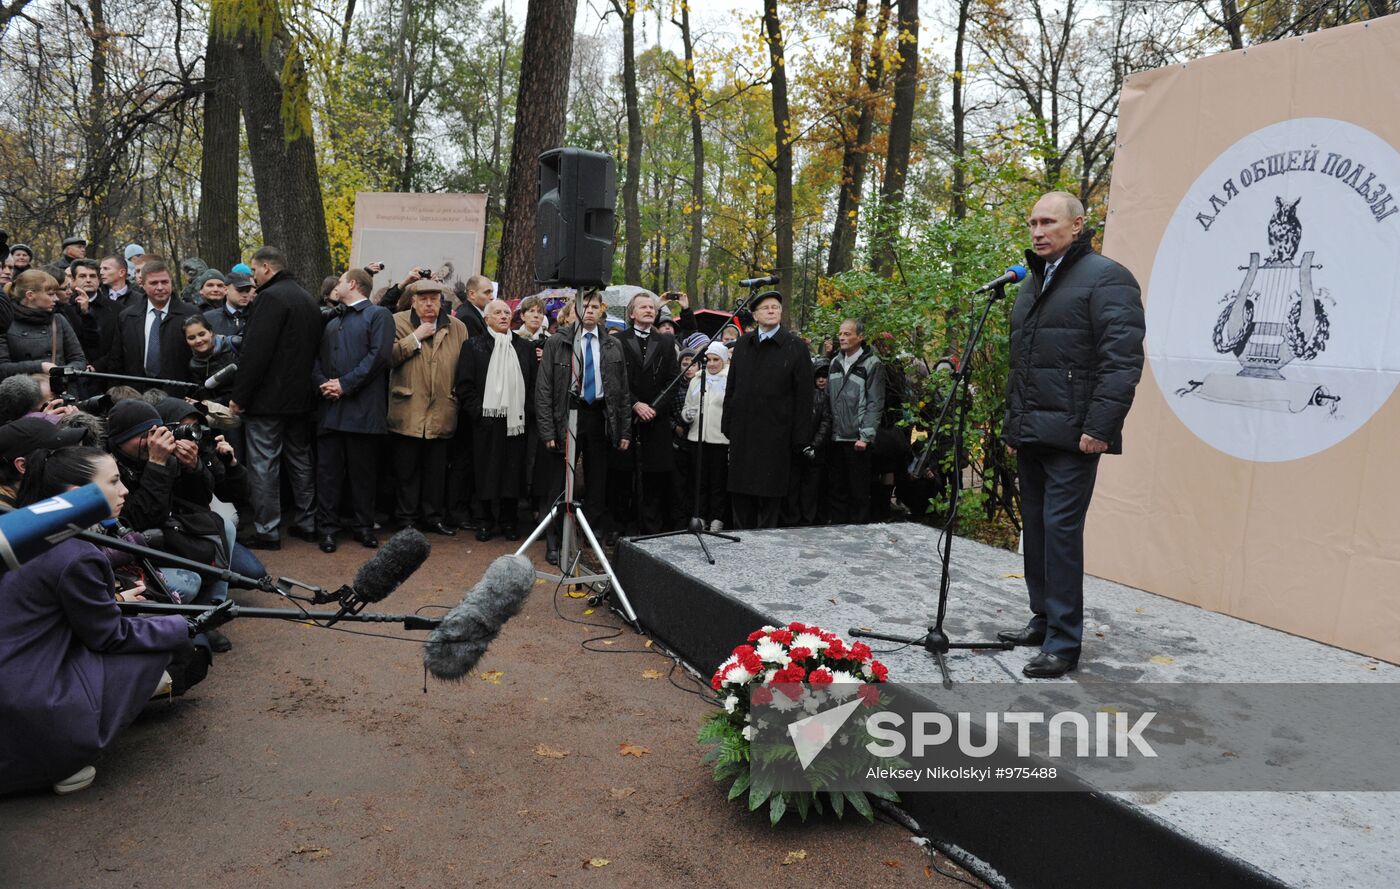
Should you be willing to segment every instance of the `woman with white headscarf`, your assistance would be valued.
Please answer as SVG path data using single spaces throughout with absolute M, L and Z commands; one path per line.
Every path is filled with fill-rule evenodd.
M 722 342 L 709 343 L 703 355 L 705 368 L 691 380 L 682 412 L 682 419 L 691 425 L 687 438 L 701 448 L 700 467 L 701 478 L 699 502 L 695 510 L 713 532 L 723 530 L 730 506 L 727 489 L 729 442 L 721 430 L 725 392 L 727 387 L 729 350 Z M 704 390 L 703 412 L 700 408 L 702 385 Z
M 510 334 L 511 310 L 507 302 L 495 299 L 483 310 L 487 336 L 471 336 L 462 350 L 458 367 L 456 389 L 462 413 L 472 422 L 474 480 L 478 526 L 477 540 L 488 541 L 499 531 L 509 540 L 519 540 L 518 499 L 523 494 L 527 423 L 534 418 L 533 397 L 537 365 L 532 342 Z

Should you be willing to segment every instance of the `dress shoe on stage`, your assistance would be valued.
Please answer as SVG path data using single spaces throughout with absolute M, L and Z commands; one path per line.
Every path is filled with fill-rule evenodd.
M 1062 676 L 1075 668 L 1077 661 L 1049 653 L 1041 652 L 1027 663 L 1023 668 L 1023 675 L 1032 678 L 1056 678 Z
M 379 541 L 372 531 L 356 531 L 352 533 L 353 539 L 364 547 L 373 549 L 379 547 Z
M 1021 630 L 1012 630 L 997 632 L 997 638 L 1002 641 L 1009 642 L 1019 646 L 1039 646 L 1045 641 L 1045 632 L 1029 625 Z
M 433 524 L 423 526 L 426 531 L 444 536 L 455 536 L 457 532 L 454 528 L 442 522 Z
M 226 653 L 232 649 L 232 644 L 226 635 L 216 628 L 207 630 L 205 634 L 212 651 L 218 653 Z
M 518 526 L 514 525 L 502 525 L 502 536 L 509 541 L 516 541 L 520 540 L 521 536 Z
M 319 539 L 318 545 L 321 551 L 328 554 L 336 552 L 337 544 L 334 535 L 326 534 Z
M 486 542 L 490 540 L 494 537 L 493 531 L 488 524 L 482 523 L 475 534 L 476 540 L 482 542 Z
M 558 566 L 560 559 L 560 551 L 557 549 L 548 549 L 546 555 L 546 560 L 548 564 Z

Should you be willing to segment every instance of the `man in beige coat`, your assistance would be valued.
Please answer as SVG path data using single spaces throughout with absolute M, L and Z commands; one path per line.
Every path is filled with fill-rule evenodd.
M 419 528 L 452 537 L 456 531 L 444 523 L 444 496 L 446 491 L 448 447 L 458 422 L 458 404 L 453 388 L 460 354 L 468 335 L 465 325 L 443 309 L 443 284 L 426 278 L 413 283 L 408 289 L 411 299 L 410 310 L 395 314 L 395 343 L 392 349 L 388 425 L 394 437 L 395 462 L 398 468 L 397 517 L 405 527 L 416 523 Z

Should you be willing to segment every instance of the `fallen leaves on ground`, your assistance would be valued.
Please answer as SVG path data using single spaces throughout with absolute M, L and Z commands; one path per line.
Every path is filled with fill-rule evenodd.
M 494 670 L 492 671 L 485 671 L 478 674 L 478 678 L 493 685 L 500 685 L 504 671 Z
M 610 859 L 596 857 L 585 860 L 584 867 L 601 868 L 606 867 L 611 863 Z
M 632 787 L 625 787 L 623 788 L 611 788 L 609 791 L 610 798 L 614 800 L 621 800 L 629 797 L 637 791 Z
M 664 674 L 660 671 L 656 669 L 649 669 L 643 670 L 641 675 L 644 679 L 655 680 L 663 678 Z
M 639 758 L 652 752 L 649 748 L 631 744 L 626 742 L 620 742 L 618 747 L 619 755 L 624 756 L 633 756 Z
M 649 649 L 654 645 L 653 640 L 649 639 L 644 642 L 644 647 Z
M 782 863 L 783 866 L 791 865 L 806 859 L 807 855 L 807 851 L 801 849 L 788 852 Z
M 1165 655 L 1155 655 L 1150 658 L 1151 663 L 1162 665 L 1172 665 L 1176 662 L 1173 657 Z
M 1024 579 L 1024 573 L 1009 573 L 1004 575 L 1004 578 L 1009 579 Z
M 901 861 L 897 859 L 887 859 L 883 861 L 884 865 L 891 868 L 897 868 L 901 866 Z
M 547 758 L 563 758 L 569 755 L 569 750 L 554 748 L 541 743 L 536 745 L 534 749 L 534 753 L 539 756 Z
M 593 608 L 588 608 L 581 613 L 586 616 L 591 615 L 595 612 Z
M 328 857 L 332 854 L 330 849 L 322 847 L 312 846 L 299 846 L 290 850 L 294 854 L 306 854 L 309 860 L 322 860 Z

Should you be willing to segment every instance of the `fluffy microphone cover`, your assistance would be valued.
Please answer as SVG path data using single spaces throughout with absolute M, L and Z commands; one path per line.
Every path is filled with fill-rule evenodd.
M 409 528 L 400 531 L 378 550 L 374 556 L 360 567 L 351 583 L 362 601 L 373 603 L 382 600 L 413 574 L 428 558 L 431 547 L 425 536 L 416 529 Z
M 460 680 L 475 666 L 507 620 L 518 613 L 535 580 L 535 570 L 530 560 L 521 555 L 506 555 L 496 559 L 468 595 L 444 617 L 442 624 L 432 632 L 425 646 L 424 665 L 436 678 L 448 680 Z

